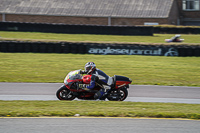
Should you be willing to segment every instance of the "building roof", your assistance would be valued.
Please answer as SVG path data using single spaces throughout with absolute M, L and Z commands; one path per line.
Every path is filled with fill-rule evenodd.
M 117 17 L 140 18 L 164 18 L 168 17 L 170 11 L 174 0 L 0 0 L 0 13 L 14 14 L 45 15 L 68 16 L 73 16 L 94 17 Z

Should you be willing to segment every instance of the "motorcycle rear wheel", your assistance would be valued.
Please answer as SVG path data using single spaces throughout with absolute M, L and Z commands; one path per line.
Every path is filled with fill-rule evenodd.
M 73 95 L 69 89 L 68 89 L 63 85 L 56 93 L 57 98 L 60 100 L 73 100 L 77 97 Z
M 119 92 L 120 98 L 118 100 L 114 99 L 114 100 L 110 97 L 108 97 L 106 98 L 110 101 L 124 101 L 127 97 L 128 95 L 128 91 L 126 87 L 122 88 L 120 88 Z
M 127 98 L 128 94 L 128 91 L 126 87 L 125 87 L 121 89 L 120 88 L 120 93 L 121 97 L 119 101 L 123 101 Z

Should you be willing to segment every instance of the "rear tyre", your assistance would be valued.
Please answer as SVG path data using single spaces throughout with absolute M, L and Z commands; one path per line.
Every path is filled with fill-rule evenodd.
M 127 88 L 125 86 L 124 88 L 120 88 L 120 90 L 112 91 L 109 95 L 108 93 L 107 99 L 110 101 L 123 101 L 127 98 L 128 94 Z
M 121 96 L 119 101 L 123 101 L 127 98 L 128 94 L 128 91 L 126 87 L 122 88 L 120 90 L 120 96 Z
M 70 93 L 72 92 L 64 85 L 62 86 L 61 87 L 56 93 L 56 95 L 59 100 L 73 100 L 77 97 L 72 94 L 74 93 Z

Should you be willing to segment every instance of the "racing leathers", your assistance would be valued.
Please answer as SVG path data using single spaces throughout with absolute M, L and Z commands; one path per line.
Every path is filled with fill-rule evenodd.
M 96 69 L 89 75 L 93 75 L 91 77 L 91 81 L 89 85 L 80 85 L 79 87 L 89 91 L 90 90 L 91 90 L 97 85 L 98 85 L 102 88 L 96 93 L 95 92 L 94 99 L 101 99 L 107 91 L 111 88 L 110 86 L 112 85 L 113 81 L 113 79 L 107 75 L 102 71 L 100 69 Z

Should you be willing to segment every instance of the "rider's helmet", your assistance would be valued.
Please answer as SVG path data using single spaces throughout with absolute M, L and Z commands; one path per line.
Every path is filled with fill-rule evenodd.
M 89 62 L 85 64 L 85 71 L 87 74 L 91 74 L 96 68 L 96 66 L 94 62 Z

